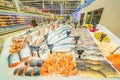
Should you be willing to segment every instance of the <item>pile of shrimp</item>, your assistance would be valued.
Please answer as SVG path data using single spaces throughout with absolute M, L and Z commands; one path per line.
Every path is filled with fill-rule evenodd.
M 77 74 L 78 72 L 77 68 L 76 70 L 76 65 L 77 65 L 73 60 L 72 62 L 73 56 L 72 54 L 60 53 L 55 53 L 55 52 L 51 54 L 48 54 L 48 58 L 42 62 L 42 67 L 41 65 L 40 71 L 41 75 L 46 76 L 51 76 L 55 75 L 56 76 L 60 75 L 65 76 L 72 76 Z

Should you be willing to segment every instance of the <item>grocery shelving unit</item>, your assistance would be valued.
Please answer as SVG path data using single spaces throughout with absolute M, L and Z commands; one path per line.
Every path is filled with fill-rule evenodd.
M 49 15 L 42 15 L 34 14 L 26 13 L 20 12 L 22 13 L 14 12 L 5 12 L 5 9 L 3 12 L 3 9 L 1 13 L 0 11 L 0 23 L 1 21 L 0 26 L 0 35 L 1 35 L 11 32 L 23 29 L 29 28 L 31 26 L 29 25 L 32 18 L 33 19 L 34 18 L 37 22 L 39 24 L 46 21 L 47 16 L 51 16 Z
M 33 15 L 23 14 L 18 14 L 3 12 L 1 12 L 0 15 L 0 23 L 1 21 L 0 26 L 0 35 L 11 32 L 23 29 L 31 27 L 29 25 L 32 18 L 36 19 L 40 19 L 42 18 L 36 15 L 32 16 Z M 37 22 L 39 23 L 41 22 L 38 22 L 39 21 L 41 20 L 37 20 Z
M 0 35 L 1 35 L 15 31 L 21 30 L 23 29 L 30 28 L 30 25 L 31 19 L 35 19 L 38 24 L 38 25 L 44 22 L 46 22 L 48 17 L 51 18 L 52 18 L 52 14 L 46 13 L 42 13 L 37 9 L 35 7 L 35 11 L 30 11 L 29 9 L 29 11 L 24 8 L 20 8 L 20 11 L 16 9 L 18 9 L 17 6 L 18 8 L 18 4 L 15 0 L 12 4 L 10 3 L 5 1 L 1 1 L 0 6 Z

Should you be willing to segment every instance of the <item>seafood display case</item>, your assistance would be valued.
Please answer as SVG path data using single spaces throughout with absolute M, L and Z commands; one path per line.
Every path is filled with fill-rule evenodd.
M 76 58 L 76 61 L 78 65 L 78 70 L 79 68 L 80 73 L 79 73 L 81 77 L 86 78 L 84 77 L 99 78 L 115 78 L 120 77 L 119 75 L 119 71 L 114 67 L 113 66 L 104 56 L 97 46 L 94 40 L 86 28 L 82 28 L 84 29 L 78 29 L 79 33 L 79 34 L 81 37 L 79 43 L 79 45 L 76 45 L 81 49 L 85 51 L 82 54 L 80 59 L 78 58 Z
M 41 28 L 37 28 L 24 33 L 9 38 L 5 41 L 3 50 L 0 57 L 0 61 L 2 61 L 0 64 L 1 68 L 0 71 L 5 73 L 0 73 L 0 79 L 11 80 L 15 79 L 20 80 L 27 80 L 25 79 L 34 80 L 38 79 L 49 80 L 53 79 L 56 80 L 64 80 L 62 79 L 69 80 L 74 80 L 72 79 L 79 80 L 85 80 L 85 78 L 100 78 L 104 79 L 105 78 L 118 79 L 120 78 L 120 74 L 118 70 L 112 65 L 102 53 L 97 46 L 93 38 L 89 32 L 86 28 L 79 28 L 75 29 L 73 28 L 69 28 L 65 25 L 60 25 L 57 29 L 51 28 L 47 28 L 50 26 L 48 23 L 47 27 Z M 77 39 L 77 44 L 75 38 L 76 36 L 80 38 Z M 67 34 L 69 31 L 69 35 Z

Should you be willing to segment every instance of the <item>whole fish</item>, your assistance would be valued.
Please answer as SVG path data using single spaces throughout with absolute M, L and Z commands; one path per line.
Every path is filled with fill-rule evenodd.
M 40 46 L 40 45 L 44 40 L 45 39 L 43 35 L 40 35 L 37 40 L 36 43 L 35 47 L 36 46 Z
M 67 35 L 65 34 L 60 34 L 58 35 L 57 35 L 49 41 L 48 40 L 48 44 L 54 44 L 60 40 L 64 38 L 67 38 Z
M 66 35 L 66 31 L 68 31 L 68 29 L 64 29 L 66 30 L 62 30 L 61 32 L 58 32 L 54 34 L 48 35 L 48 40 L 47 38 L 48 42 L 49 42 L 57 36 L 60 35 Z
M 70 30 L 68 29 L 70 28 L 62 27 L 64 28 L 60 28 L 54 31 L 50 34 L 48 35 L 48 39 L 46 40 L 50 41 L 52 38 L 61 33 L 64 31 Z
M 29 45 L 34 46 L 35 46 L 38 38 L 35 39 L 29 43 Z
M 73 40 L 73 38 L 71 37 L 67 37 L 63 38 L 53 44 L 57 45 L 69 43 L 74 43 Z
M 88 68 L 84 70 L 79 70 L 79 74 L 81 78 L 106 78 L 107 76 L 103 73 L 101 71 L 90 69 L 92 68 Z
M 83 59 L 96 60 L 105 60 L 105 58 L 103 57 L 104 56 L 99 53 L 83 53 L 81 56 L 82 60 Z
M 77 69 L 78 67 L 80 77 L 89 78 L 106 78 L 107 77 L 104 73 L 99 70 L 99 69 L 103 68 L 102 65 L 103 64 L 94 64 L 88 62 L 80 61 L 82 62 L 77 62 Z M 99 67 L 98 65 L 99 65 L 101 66 Z M 95 67 L 92 66 L 97 66 Z
M 56 45 L 53 47 L 53 51 L 58 52 L 66 52 L 71 51 L 74 47 L 75 49 L 75 45 L 73 44 L 59 44 L 61 45 Z

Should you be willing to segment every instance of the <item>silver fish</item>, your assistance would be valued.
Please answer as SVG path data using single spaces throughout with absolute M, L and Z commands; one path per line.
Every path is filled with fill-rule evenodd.
M 79 72 L 80 77 L 85 78 L 106 78 L 107 76 L 103 73 L 101 71 L 90 69 L 92 68 L 90 68 L 80 71 Z
M 40 35 L 37 40 L 36 42 L 36 46 L 39 46 L 44 40 L 44 36 L 42 35 Z
M 48 39 L 46 40 L 50 41 L 52 38 L 61 33 L 64 31 L 70 30 L 68 29 L 70 28 L 63 27 L 61 28 L 60 26 L 60 28 L 56 30 L 50 34 L 48 35 Z
M 67 36 L 66 34 L 62 35 L 63 34 L 58 34 L 60 35 L 56 35 L 53 39 L 50 40 L 52 41 L 48 41 L 49 44 L 53 44 L 64 38 L 68 37 Z
M 75 48 L 75 45 L 73 44 L 59 44 L 61 45 L 56 45 L 53 47 L 53 51 L 58 52 L 67 52 Z
M 71 37 L 66 37 L 68 38 L 64 38 L 56 42 L 55 45 L 58 45 L 68 43 L 73 43 L 73 38 Z

